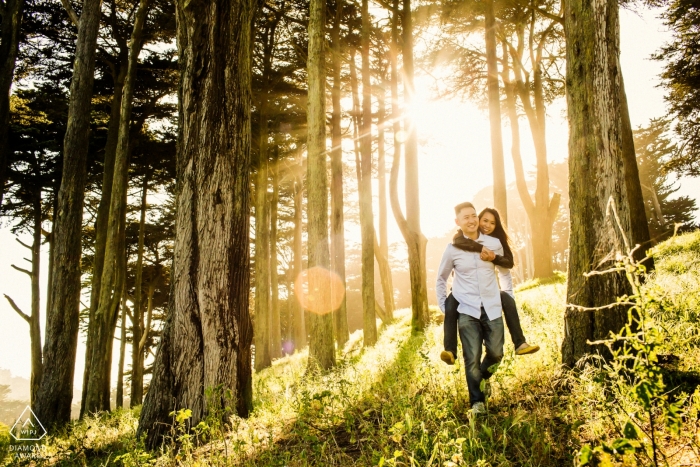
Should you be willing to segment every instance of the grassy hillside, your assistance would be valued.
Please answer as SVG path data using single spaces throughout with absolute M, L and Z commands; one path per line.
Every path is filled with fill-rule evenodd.
M 564 466 L 580 462 L 579 452 L 589 450 L 605 465 L 653 465 L 656 450 L 658 465 L 700 465 L 700 398 L 698 366 L 700 359 L 700 231 L 669 240 L 655 249 L 656 270 L 643 287 L 645 297 L 650 297 L 648 328 L 659 330 L 658 365 L 665 383 L 662 396 L 679 408 L 680 426 L 665 427 L 663 406 L 655 405 L 650 420 L 634 390 L 635 371 L 616 372 L 611 366 L 589 365 L 571 373 L 559 370 L 566 286 L 562 278 L 521 288 L 516 295 L 527 340 L 542 345 L 540 353 L 516 358 L 507 334 L 504 361 L 495 377 L 487 415 L 471 418 L 462 364 L 450 367 L 440 361 L 442 327 L 435 323 L 424 336 L 410 336 L 408 311 L 399 312 L 396 322 L 383 328 L 377 346 L 363 352 L 360 332 L 353 335 L 336 370 L 327 375 L 306 375 L 304 352 L 280 360 L 254 377 L 255 411 L 249 419 L 232 418 L 230 426 L 222 427 L 210 421 L 187 433 L 187 412 L 181 411 L 173 425 L 172 436 L 160 452 L 146 453 L 134 436 L 139 411 L 121 411 L 73 424 L 67 432 L 47 440 L 45 462 L 60 465 L 199 465 L 296 466 L 312 465 L 404 466 Z M 653 427 L 657 450 L 651 448 L 651 439 L 645 435 Z M 6 456 L 5 465 L 17 462 Z

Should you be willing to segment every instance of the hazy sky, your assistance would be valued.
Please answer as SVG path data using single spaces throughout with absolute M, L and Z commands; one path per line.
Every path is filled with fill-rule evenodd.
M 430 102 L 429 79 L 420 77 L 417 81 L 419 102 L 416 106 L 416 116 L 421 144 L 420 153 L 420 174 L 421 217 L 423 232 L 429 237 L 441 235 L 453 226 L 453 206 L 459 202 L 471 199 L 480 189 L 492 184 L 488 116 L 472 104 L 455 101 Z M 648 58 L 670 38 L 653 11 L 643 11 L 639 14 L 626 11 L 621 11 L 621 34 L 622 64 L 632 123 L 635 128 L 647 124 L 650 119 L 664 115 L 663 89 L 656 88 L 661 64 Z M 30 378 L 30 363 L 28 326 L 11 308 L 4 298 L 0 296 L 0 368 L 10 369 L 14 375 Z M 27 251 L 15 241 L 8 228 L 1 228 L 0 234 L 0 294 L 9 294 L 25 312 L 29 312 L 30 294 L 28 277 L 12 269 L 9 264 L 26 265 L 22 257 L 28 257 Z M 549 107 L 547 126 L 548 153 L 552 162 L 566 158 L 568 132 L 565 116 L 565 104 L 562 100 Z M 534 151 L 524 123 L 522 129 L 523 157 L 526 170 L 534 164 Z M 698 198 L 700 194 L 700 179 L 683 179 L 678 194 Z M 75 374 L 76 388 L 81 387 L 84 362 L 84 343 L 82 335 Z M 514 181 L 512 163 L 509 157 L 509 131 L 503 131 L 508 183 Z M 45 302 L 46 271 L 47 261 L 45 253 L 42 258 L 42 307 Z M 389 222 L 391 241 L 397 241 L 402 237 L 394 223 Z M 354 232 L 348 232 L 351 239 Z

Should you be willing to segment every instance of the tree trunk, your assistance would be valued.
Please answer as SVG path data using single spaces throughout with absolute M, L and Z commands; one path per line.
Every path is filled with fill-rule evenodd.
M 378 243 L 375 247 L 375 254 L 379 268 L 385 307 L 384 310 L 389 321 L 393 320 L 394 305 L 393 284 L 389 262 L 389 251 L 387 227 L 387 196 L 386 173 L 385 150 L 385 116 L 386 112 L 385 103 L 385 91 L 383 87 L 379 93 L 378 124 L 378 145 L 377 143 L 378 157 L 377 167 L 378 175 L 379 207 L 379 239 Z
M 270 273 L 271 305 L 270 314 L 271 318 L 270 322 L 271 326 L 270 331 L 270 357 L 273 359 L 282 357 L 282 351 L 281 324 L 279 302 L 279 281 L 277 267 L 278 267 L 277 244 L 277 225 L 279 194 L 279 175 L 278 160 L 276 157 L 275 162 L 272 168 L 272 186 L 273 190 L 269 206 L 270 216 Z
M 503 150 L 501 123 L 500 98 L 498 74 L 498 64 L 496 38 L 496 24 L 494 8 L 494 0 L 486 0 L 484 14 L 485 22 L 485 44 L 487 67 L 487 81 L 490 127 L 492 159 L 494 182 L 494 205 L 501 215 L 503 221 L 507 224 L 507 206 L 505 172 Z
M 616 302 L 616 298 L 631 292 L 623 274 L 596 275 L 586 278 L 582 275 L 592 270 L 601 270 L 612 266 L 617 251 L 624 252 L 626 248 L 623 233 L 628 240 L 633 238 L 631 206 L 627 189 L 624 156 L 624 110 L 619 52 L 619 19 L 618 2 L 611 0 L 574 0 L 565 4 L 567 96 L 569 115 L 569 129 L 570 216 L 571 220 L 569 245 L 570 251 L 567 290 L 567 303 L 587 307 L 598 307 Z M 627 308 L 619 306 L 610 309 L 590 311 L 567 308 L 565 315 L 565 335 L 562 347 L 562 363 L 571 367 L 582 357 L 595 351 L 606 354 L 602 348 L 594 348 L 586 342 L 608 337 L 610 332 L 619 332 L 627 321 Z M 622 235 L 612 216 L 606 216 L 610 199 L 614 200 L 616 212 L 620 219 Z
M 308 68 L 308 140 L 307 179 L 308 201 L 307 209 L 308 227 L 308 269 L 319 268 L 330 270 L 330 257 L 328 239 L 328 194 L 326 142 L 325 87 L 325 46 L 324 42 L 325 20 L 325 2 L 321 0 L 310 0 Z M 318 367 L 325 370 L 335 366 L 335 352 L 333 334 L 332 310 L 329 303 L 316 312 L 309 313 L 310 328 L 309 361 L 309 368 Z M 323 288 L 329 286 L 320 281 L 321 275 L 309 274 L 308 290 L 311 298 L 319 299 L 327 292 Z
M 409 271 L 411 285 L 412 307 L 412 332 L 422 332 L 428 324 L 429 318 L 426 277 L 426 248 L 427 240 L 420 230 L 419 170 L 417 153 L 418 149 L 417 132 L 408 112 L 404 118 L 404 128 L 407 134 L 404 150 L 406 162 L 405 179 L 406 217 L 402 214 L 398 198 L 397 181 L 400 158 L 395 156 L 392 166 L 392 170 L 390 182 L 391 188 L 391 200 L 392 210 L 401 230 L 408 247 Z M 405 107 L 410 108 L 414 92 L 413 41 L 411 9 L 411 0 L 403 0 L 403 33 L 404 95 Z
M 331 129 L 332 133 L 331 170 L 331 244 L 332 251 L 331 260 L 331 269 L 339 276 L 343 283 L 342 296 L 339 307 L 334 312 L 334 330 L 339 350 L 342 349 L 349 339 L 349 332 L 347 320 L 346 282 L 345 265 L 345 256 L 343 176 L 341 117 L 341 77 L 342 55 L 340 36 L 340 32 L 343 8 L 343 1 L 337 1 L 332 33 L 332 50 L 333 76 Z M 338 303 L 337 297 L 333 297 L 331 302 Z
M 635 260 L 640 261 L 646 256 L 646 251 L 652 246 L 645 206 L 634 143 L 634 139 L 631 124 L 623 77 L 620 74 L 620 102 L 622 117 L 623 162 L 628 200 L 630 208 L 631 223 L 630 246 L 641 245 L 634 255 Z M 648 272 L 654 268 L 653 257 L 643 262 Z M 658 201 L 655 192 L 653 199 Z M 659 208 L 658 213 L 661 218 L 661 212 Z
M 128 50 L 126 54 L 120 54 L 118 65 L 119 69 L 114 74 L 114 90 L 110 117 L 104 154 L 102 191 L 95 222 L 95 251 L 91 283 L 90 303 L 88 323 L 94 323 L 99 300 L 104 263 L 109 213 L 114 173 L 114 165 L 119 134 L 122 94 L 128 66 Z M 81 412 L 86 398 L 87 385 L 84 383 L 81 402 Z M 89 380 L 89 364 L 84 367 L 83 383 Z M 88 335 L 86 348 L 91 350 L 93 345 L 92 336 Z M 86 354 L 92 354 L 89 350 Z
M 31 317 L 30 324 L 31 359 L 32 365 L 31 369 L 30 394 L 30 400 L 32 405 L 36 400 L 43 371 L 41 341 L 40 318 L 40 270 L 41 242 L 42 236 L 41 232 L 42 214 L 41 198 L 42 196 L 41 189 L 37 189 L 33 202 L 34 225 L 33 228 L 33 241 L 31 251 Z
M 300 175 L 296 174 L 293 181 L 294 187 L 294 223 L 293 246 L 293 282 L 297 280 L 302 271 L 302 260 L 303 254 L 302 250 L 303 222 L 302 216 L 303 212 L 303 181 Z M 292 303 L 293 333 L 294 348 L 298 351 L 307 345 L 307 336 L 305 314 L 300 301 L 297 291 L 295 289 Z M 302 167 L 301 160 L 298 161 L 298 170 L 301 171 Z
M 272 52 L 274 47 L 276 22 L 272 26 L 265 30 L 264 41 L 262 87 L 260 94 L 259 111 L 259 118 L 258 151 L 259 161 L 256 182 L 255 218 L 256 222 L 255 233 L 255 308 L 254 322 L 255 358 L 255 369 L 259 370 L 271 366 L 271 344 L 270 333 L 271 325 L 270 280 L 270 209 L 268 195 L 269 177 L 268 158 L 268 142 L 269 132 L 268 121 L 269 77 L 271 72 Z
M 143 285 L 143 260 L 144 250 L 148 187 L 150 172 L 144 175 L 142 190 L 140 214 L 135 287 L 132 327 L 132 363 L 130 407 L 134 407 L 141 404 L 143 400 L 143 373 L 144 357 L 140 347 L 143 331 L 143 299 L 142 295 Z
M 362 283 L 361 290 L 363 301 L 363 330 L 364 346 L 374 345 L 377 340 L 374 281 L 374 246 L 375 236 L 372 203 L 372 134 L 371 130 L 372 118 L 371 98 L 370 41 L 369 37 L 371 26 L 368 8 L 368 0 L 362 0 L 362 24 L 361 35 L 362 57 L 362 92 L 363 96 L 362 109 L 360 142 L 361 154 L 361 177 L 359 177 L 359 196 L 360 218 L 362 245 Z
M 114 176 L 111 196 L 104 261 L 98 305 L 94 317 L 94 321 L 89 324 L 89 339 L 93 344 L 87 348 L 86 364 L 90 369 L 87 374 L 85 399 L 81 412 L 81 416 L 101 410 L 109 410 L 109 370 L 104 370 L 111 359 L 112 342 L 117 319 L 117 312 L 124 288 L 126 269 L 125 251 L 122 239 L 124 236 L 128 181 L 129 142 L 133 97 L 138 59 L 143 41 L 143 29 L 150 6 L 150 0 L 141 0 L 135 18 L 130 44 L 128 68 L 127 75 L 125 80 L 121 105 L 119 134 L 114 165 Z
M 123 399 L 124 379 L 124 368 L 126 344 L 126 293 L 122 294 L 121 313 L 121 320 L 120 347 L 116 393 L 115 408 L 119 408 L 124 407 Z M 136 312 L 136 307 L 134 307 L 134 315 Z M 132 371 L 132 380 L 133 378 L 133 369 Z
M 255 366 L 256 372 L 271 365 L 270 344 L 270 292 L 269 211 L 267 191 L 268 187 L 267 136 L 267 116 L 265 110 L 265 103 L 263 102 L 260 109 L 259 162 L 256 179 L 255 191 L 256 195 L 255 208 L 255 293 L 254 322 Z
M 222 417 L 228 407 L 240 416 L 248 416 L 252 401 L 251 356 L 252 325 L 249 314 L 249 236 L 251 49 L 252 25 L 256 4 L 252 0 L 199 2 L 194 9 L 184 0 L 177 1 L 178 44 L 181 72 L 178 152 L 177 159 L 178 176 L 176 234 L 173 265 L 171 304 L 155 360 L 152 381 L 141 412 L 138 435 L 147 433 L 146 442 L 153 449 L 170 429 L 172 411 L 186 408 L 192 411 L 191 426 L 195 426 L 214 410 Z M 223 388 L 222 392 L 206 397 L 205 391 Z M 229 389 L 233 397 L 226 397 Z
M 101 0 L 84 0 L 78 30 L 73 77 L 71 83 L 67 126 L 64 142 L 64 156 L 62 178 L 53 228 L 53 255 L 61 260 L 53 263 L 51 295 L 48 308 L 44 352 L 44 370 L 34 409 L 36 415 L 46 427 L 67 423 L 70 419 L 74 371 L 79 328 L 81 239 L 83 206 L 87 167 L 86 163 L 88 148 L 97 33 L 99 28 Z
M 9 116 L 10 109 L 9 102 L 20 38 L 20 31 L 25 0 L 6 0 L 3 5 L 2 22 L 0 33 L 0 207 L 4 197 L 7 169 L 10 161 L 8 144 Z

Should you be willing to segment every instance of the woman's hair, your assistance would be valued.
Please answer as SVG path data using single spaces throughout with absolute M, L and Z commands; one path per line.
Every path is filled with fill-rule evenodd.
M 480 212 L 478 216 L 480 221 L 484 214 L 489 213 L 493 215 L 495 220 L 495 228 L 493 232 L 489 235 L 499 239 L 504 249 L 504 253 L 513 258 L 513 256 L 510 244 L 510 239 L 503 226 L 500 215 L 497 209 L 487 207 Z

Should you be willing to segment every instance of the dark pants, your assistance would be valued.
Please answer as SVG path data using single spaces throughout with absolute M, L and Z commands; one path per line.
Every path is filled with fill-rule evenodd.
M 457 330 L 459 314 L 457 310 L 459 303 L 451 294 L 447 298 L 445 304 L 444 337 L 444 349 L 450 351 L 457 358 Z M 521 326 L 515 300 L 509 294 L 500 291 L 504 318 L 516 350 L 521 345 L 526 342 Z
M 480 388 L 481 379 L 487 379 L 491 376 L 490 367 L 500 362 L 503 356 L 504 330 L 502 316 L 491 321 L 482 306 L 480 319 L 461 313 L 458 318 L 458 325 L 460 338 L 462 345 L 466 377 L 471 405 L 477 402 L 485 402 L 485 398 Z M 486 354 L 482 360 L 482 342 L 486 350 Z

